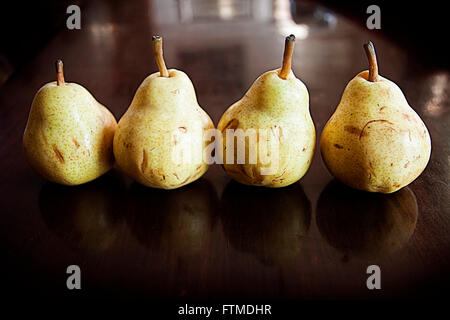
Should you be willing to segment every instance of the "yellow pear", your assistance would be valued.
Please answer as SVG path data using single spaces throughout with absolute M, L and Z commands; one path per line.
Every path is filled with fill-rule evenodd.
M 34 98 L 23 138 L 24 152 L 29 163 L 37 172 L 50 181 L 66 185 L 79 185 L 95 179 L 111 169 L 114 163 L 112 148 L 113 138 L 117 123 L 111 112 L 97 101 L 85 88 L 78 84 L 65 82 L 63 72 L 63 61 L 57 60 L 57 81 L 48 83 L 38 90 Z
M 315 146 L 315 128 L 309 112 L 309 96 L 306 86 L 291 72 L 291 61 L 295 40 L 295 36 L 291 35 L 286 38 L 282 68 L 266 72 L 259 77 L 243 97 L 226 110 L 219 122 L 218 129 L 222 134 L 223 140 L 223 148 L 219 149 L 222 155 L 225 170 L 232 178 L 241 183 L 249 185 L 273 187 L 283 187 L 291 184 L 301 179 L 310 166 Z M 247 135 L 244 148 L 239 158 L 240 145 L 239 138 L 240 131 Z M 236 142 L 233 133 L 237 136 Z
M 114 153 L 117 163 L 123 171 L 138 182 L 146 186 L 167 189 L 172 189 L 180 187 L 198 179 L 207 171 L 208 165 L 203 159 L 204 147 L 207 143 L 203 141 L 204 131 L 215 127 L 205 111 L 198 104 L 194 88 L 191 81 L 184 72 L 174 69 L 167 70 L 163 58 L 161 37 L 153 37 L 153 45 L 155 56 L 159 71 L 150 75 L 142 82 L 135 95 L 130 106 L 119 122 L 114 139 Z
M 345 89 L 341 100 L 334 113 L 328 121 L 321 136 L 320 147 L 323 159 L 330 172 L 342 182 L 354 188 L 373 192 L 392 193 L 407 185 L 417 178 L 425 168 L 429 160 L 431 151 L 431 141 L 427 128 L 421 119 L 409 105 L 401 90 L 395 83 L 378 75 L 378 68 L 373 44 L 370 42 L 364 46 L 369 60 L 369 71 L 363 71 L 350 81 Z

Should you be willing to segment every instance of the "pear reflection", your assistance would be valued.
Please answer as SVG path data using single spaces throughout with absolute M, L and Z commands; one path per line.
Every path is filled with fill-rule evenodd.
M 323 190 L 318 201 L 316 217 L 318 227 L 320 232 L 332 246 L 344 252 L 347 258 L 352 255 L 364 258 L 373 258 L 391 254 L 404 246 L 414 232 L 418 214 L 418 207 L 414 193 L 407 187 L 391 194 L 370 193 L 353 189 L 341 184 L 338 180 L 333 180 Z
M 311 207 L 310 203 L 299 183 L 287 187 L 276 189 L 246 186 L 232 181 L 225 188 L 220 204 L 222 221 L 225 234 L 233 246 L 238 250 L 253 254 L 262 262 L 267 265 L 283 265 L 298 255 L 301 249 L 302 239 L 307 233 L 310 225 Z
M 129 217 L 131 229 L 138 240 L 145 246 L 161 253 L 183 258 L 206 253 L 211 240 L 214 221 L 214 214 L 217 204 L 217 197 L 213 187 L 206 179 L 201 179 L 179 189 L 167 190 L 148 188 L 135 183 L 130 188 L 128 196 L 128 206 L 132 213 Z
M 39 196 L 39 207 L 43 218 L 49 229 L 53 230 L 57 235 L 65 240 L 73 247 L 95 253 L 108 249 L 117 237 L 119 223 L 124 192 L 124 186 L 119 172 L 110 172 L 96 180 L 86 184 L 78 186 L 65 186 L 52 183 L 46 183 L 41 190 Z

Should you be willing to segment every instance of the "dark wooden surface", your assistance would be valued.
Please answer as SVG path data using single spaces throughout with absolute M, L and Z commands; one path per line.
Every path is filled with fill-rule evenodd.
M 222 21 L 212 17 L 181 23 L 167 17 L 175 11 L 161 5 L 163 1 L 93 2 L 82 11 L 82 29 L 78 31 L 63 30 L 0 89 L 0 176 L 1 218 L 0 231 L 3 285 L 11 296 L 52 296 L 182 298 L 218 299 L 227 297 L 265 299 L 435 297 L 448 288 L 450 259 L 449 116 L 449 69 L 426 68 L 413 55 L 377 33 L 368 31 L 338 15 L 336 27 L 325 25 L 312 16 L 315 9 L 311 3 L 311 16 L 296 17 L 297 22 L 303 19 L 308 29 L 307 37 L 297 40 L 293 65 L 294 73 L 304 81 L 310 91 L 310 108 L 318 135 L 335 108 L 348 81 L 368 65 L 361 45 L 369 38 L 375 43 L 382 75 L 396 82 L 429 128 L 433 145 L 431 159 L 424 173 L 408 187 L 392 195 L 363 194 L 350 190 L 333 180 L 317 152 L 307 175 L 292 187 L 276 190 L 243 187 L 231 182 L 220 166 L 214 165 L 201 180 L 178 190 L 162 191 L 141 187 L 116 170 L 87 185 L 70 188 L 48 183 L 33 172 L 23 158 L 21 138 L 35 91 L 55 77 L 53 63 L 57 57 L 65 62 L 66 81 L 81 83 L 119 119 L 129 105 L 136 89 L 146 75 L 156 71 L 151 49 L 151 35 L 162 34 L 167 65 L 187 72 L 195 86 L 199 102 L 216 124 L 226 108 L 241 97 L 258 75 L 280 66 L 285 32 L 292 27 L 275 19 L 260 21 L 254 18 Z M 73 292 L 66 289 L 66 267 L 72 264 L 80 265 L 82 272 L 82 290 Z M 382 272 L 382 290 L 370 291 L 366 289 L 366 267 L 372 264 L 380 265 Z

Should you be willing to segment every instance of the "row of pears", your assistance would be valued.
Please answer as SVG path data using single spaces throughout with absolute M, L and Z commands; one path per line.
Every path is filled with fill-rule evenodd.
M 174 189 L 195 181 L 207 171 L 209 164 L 204 157 L 205 151 L 218 144 L 214 137 L 209 141 L 203 137 L 215 127 L 210 117 L 198 104 L 193 84 L 184 72 L 166 67 L 163 57 L 162 38 L 155 35 L 152 40 L 154 54 L 159 71 L 148 76 L 139 87 L 128 109 L 118 123 L 110 111 L 102 105 L 82 86 L 64 81 L 62 61 L 57 61 L 57 81 L 44 85 L 34 97 L 23 139 L 25 155 L 31 166 L 47 180 L 66 185 L 79 185 L 95 179 L 111 169 L 115 161 L 124 172 L 139 183 L 153 188 Z M 400 88 L 394 83 L 380 76 L 373 43 L 364 44 L 369 63 L 369 70 L 360 73 L 348 83 L 338 106 L 323 130 L 320 143 L 322 157 L 328 169 L 337 179 L 354 188 L 374 192 L 391 193 L 409 184 L 420 175 L 429 161 L 431 150 L 431 140 L 427 129 L 422 120 L 408 104 Z M 291 185 L 302 178 L 311 165 L 316 142 L 315 128 L 309 112 L 309 96 L 307 88 L 292 72 L 291 67 L 295 36 L 286 36 L 282 67 L 265 73 L 258 77 L 242 99 L 230 106 L 221 117 L 217 127 L 223 140 L 218 150 L 212 148 L 227 174 L 240 183 L 257 186 L 280 187 Z M 255 140 L 244 145 L 245 161 L 237 161 L 238 152 L 234 137 L 226 134 L 230 130 L 258 130 Z M 248 161 L 253 147 L 264 148 L 266 155 L 277 152 L 276 165 L 272 171 L 266 173 L 267 163 L 258 157 L 256 161 Z M 232 162 L 225 158 L 233 147 Z M 262 129 L 271 134 L 261 135 Z

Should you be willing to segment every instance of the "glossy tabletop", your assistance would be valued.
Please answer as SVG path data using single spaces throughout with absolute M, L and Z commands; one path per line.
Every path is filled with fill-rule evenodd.
M 180 299 L 217 299 L 226 298 L 275 299 L 431 297 L 449 285 L 450 247 L 450 139 L 449 70 L 425 67 L 416 57 L 378 33 L 369 31 L 339 15 L 329 15 L 325 8 L 310 4 L 305 14 L 290 18 L 289 1 L 262 1 L 255 8 L 250 1 L 234 6 L 213 6 L 209 1 L 95 1 L 82 8 L 82 30 L 62 30 L 0 89 L 0 234 L 5 282 L 11 295 L 50 296 L 175 298 Z M 381 74 L 397 83 L 429 129 L 433 145 L 431 159 L 424 173 L 408 187 L 390 195 L 372 194 L 354 191 L 336 182 L 325 168 L 317 148 L 310 170 L 298 183 L 283 189 L 249 188 L 232 182 L 219 165 L 213 165 L 201 180 L 176 190 L 165 191 L 142 187 L 116 169 L 94 182 L 75 187 L 64 187 L 47 182 L 32 171 L 24 159 L 21 140 L 33 96 L 42 85 L 55 79 L 54 62 L 58 57 L 64 61 L 66 81 L 81 83 L 119 119 L 127 109 L 138 86 L 147 75 L 156 71 L 150 37 L 156 33 L 164 37 L 164 49 L 167 66 L 186 71 L 195 86 L 199 103 L 210 115 L 216 125 L 225 109 L 239 99 L 261 73 L 280 67 L 285 36 L 290 33 L 298 35 L 292 64 L 295 74 L 307 85 L 310 95 L 310 109 L 318 136 L 337 105 L 347 82 L 368 65 L 361 45 L 370 38 L 376 46 Z M 66 288 L 66 268 L 70 265 L 79 265 L 82 273 L 82 289 L 74 293 Z M 382 273 L 382 290 L 367 290 L 368 265 L 379 265 Z

